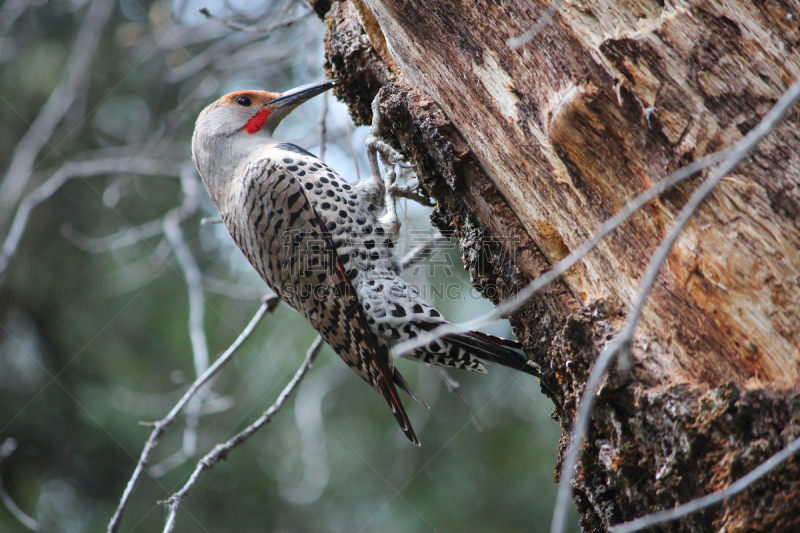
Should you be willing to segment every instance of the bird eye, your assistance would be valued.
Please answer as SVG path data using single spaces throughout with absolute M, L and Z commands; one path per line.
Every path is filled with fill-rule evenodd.
M 250 98 L 246 96 L 240 96 L 235 100 L 237 104 L 238 104 L 245 107 L 251 106 L 252 102 Z

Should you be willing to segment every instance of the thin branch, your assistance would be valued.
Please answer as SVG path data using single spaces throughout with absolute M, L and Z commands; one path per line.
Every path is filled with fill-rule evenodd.
M 103 31 L 113 11 L 115 0 L 93 0 L 79 28 L 68 60 L 58 85 L 52 91 L 49 98 L 15 148 L 8 171 L 0 187 L 0 224 L 6 221 L 23 192 L 33 170 L 35 161 L 76 99 L 85 79 L 88 75 Z
M 538 19 L 534 25 L 522 34 L 516 37 L 507 40 L 507 44 L 511 50 L 515 50 L 525 45 L 537 36 L 552 20 L 563 4 L 563 0 L 552 0 L 551 4 L 542 16 Z
M 265 314 L 274 310 L 280 300 L 275 294 L 265 297 L 262 304 L 246 327 L 234 342 L 190 387 L 180 400 L 164 418 L 152 424 L 153 429 L 143 449 L 134 471 L 124 491 L 119 504 L 114 515 L 110 521 L 107 529 L 108 533 L 113 533 L 117 531 L 134 489 L 142 473 L 146 467 L 150 456 L 157 444 L 160 437 L 174 421 L 195 393 L 221 369 L 252 333 Z
M 22 524 L 29 529 L 39 532 L 41 527 L 38 521 L 28 515 L 18 507 L 4 487 L 2 476 L 0 473 L 0 498 L 11 514 Z M 7 438 L 0 447 L 0 464 L 13 453 L 17 446 L 16 441 L 12 438 Z
M 306 359 L 272 405 L 252 424 L 226 442 L 219 444 L 199 462 L 189 479 L 180 490 L 173 494 L 166 502 L 168 513 L 163 533 L 170 533 L 174 528 L 178 510 L 184 498 L 195 484 L 204 470 L 211 468 L 226 457 L 230 451 L 248 439 L 262 427 L 270 422 L 302 380 L 312 365 L 323 344 L 322 338 L 318 336 L 307 351 Z
M 313 10 L 308 10 L 298 15 L 284 19 L 285 14 L 288 9 L 294 2 L 290 1 L 276 17 L 274 22 L 255 26 L 243 24 L 227 19 L 215 16 L 206 8 L 202 8 L 198 11 L 208 19 L 212 19 L 216 21 L 226 28 L 239 32 L 255 34 L 261 34 L 268 33 L 282 27 L 288 26 L 305 18 L 313 12 Z
M 728 498 L 740 493 L 746 489 L 759 479 L 791 457 L 795 453 L 800 450 L 800 436 L 792 441 L 783 449 L 743 477 L 723 489 L 686 503 L 672 509 L 658 512 L 629 522 L 610 527 L 610 533 L 631 533 L 660 524 L 672 521 L 717 504 Z
M 320 138 L 319 143 L 319 154 L 318 156 L 320 160 L 324 161 L 326 148 L 326 132 L 327 134 L 326 118 L 328 107 L 327 92 L 322 94 L 322 107 L 319 125 Z
M 622 329 L 603 350 L 594 365 L 580 400 L 577 419 L 574 425 L 569 447 L 563 462 L 553 521 L 550 528 L 551 533 L 561 533 L 564 527 L 572 477 L 588 426 L 595 397 L 607 369 L 618 353 L 629 354 L 634 331 L 647 297 L 662 264 L 668 256 L 680 233 L 702 203 L 723 177 L 733 170 L 743 158 L 747 156 L 763 138 L 773 131 L 800 97 L 800 79 L 789 88 L 755 128 L 734 145 L 725 159 L 694 192 L 675 220 L 667 235 L 661 242 L 652 257 L 643 276 Z
M 460 384 L 456 381 L 447 373 L 445 369 L 439 366 L 432 365 L 433 368 L 445 384 L 449 392 L 455 394 L 462 403 L 466 410 L 477 431 L 481 432 L 482 428 L 476 417 L 476 415 L 465 397 L 460 390 Z
M 197 181 L 194 177 L 194 168 L 187 165 L 182 173 L 182 187 L 184 194 L 184 200 L 182 205 L 168 213 L 163 222 L 164 232 L 173 249 L 179 265 L 184 275 L 188 293 L 189 315 L 188 327 L 196 376 L 201 376 L 207 370 L 209 361 L 208 346 L 204 328 L 205 300 L 203 290 L 203 276 L 185 239 L 179 223 L 184 214 L 194 213 L 197 205 Z M 179 451 L 162 462 L 150 468 L 150 473 L 156 478 L 179 466 L 196 454 L 197 435 L 196 431 L 204 399 L 210 390 L 207 386 L 200 389 L 196 395 L 189 401 L 185 413 L 186 425 L 184 429 L 183 444 Z
M 78 177 L 83 178 L 100 175 L 104 175 L 122 172 L 157 176 L 178 175 L 180 171 L 178 166 L 167 162 L 150 159 L 127 157 L 93 160 L 81 162 L 66 163 L 45 182 L 30 193 L 23 199 L 18 208 L 8 234 L 0 250 L 0 275 L 2 275 L 19 244 L 31 212 L 35 207 L 52 196 L 69 179 Z
M 84 235 L 77 231 L 70 224 L 64 224 L 61 229 L 61 234 L 71 242 L 83 250 L 90 253 L 99 253 L 116 250 L 134 245 L 152 237 L 163 234 L 164 230 L 164 223 L 162 219 L 157 219 L 135 227 L 124 229 L 108 236 L 97 238 L 91 238 Z

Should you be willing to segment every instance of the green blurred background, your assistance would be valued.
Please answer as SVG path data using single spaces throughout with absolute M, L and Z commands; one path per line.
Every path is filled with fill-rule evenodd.
M 190 163 L 190 142 L 194 119 L 203 106 L 230 90 L 255 87 L 278 91 L 325 78 L 322 68 L 324 25 L 303 2 L 264 2 L 97 0 L 52 1 L 6 0 L 0 6 L 0 170 L 0 241 L 4 244 L 0 277 L 0 441 L 17 447 L 0 465 L 4 505 L 0 505 L 0 532 L 30 531 L 8 508 L 16 505 L 46 532 L 104 531 L 150 431 L 138 422 L 161 419 L 175 403 L 202 368 L 203 341 L 212 361 L 239 335 L 260 304 L 265 287 L 220 225 L 202 225 L 200 219 L 217 215 Z M 177 531 L 311 531 L 354 532 L 547 531 L 556 490 L 552 478 L 560 430 L 534 378 L 494 366 L 487 375 L 450 371 L 478 418 L 479 432 L 461 402 L 430 367 L 404 361 L 397 364 L 430 411 L 403 398 L 423 447 L 417 448 L 405 441 L 383 399 L 349 370 L 326 345 L 312 371 L 274 421 L 201 478 L 179 513 Z M 188 432 L 184 416 L 166 433 L 131 501 L 120 531 L 161 531 L 166 516 L 161 501 L 182 485 L 201 455 L 254 420 L 273 402 L 299 365 L 316 334 L 300 315 L 282 305 L 266 318 L 205 395 Z M 353 129 L 346 109 L 327 94 L 298 109 L 275 135 L 319 154 L 324 107 L 325 160 L 352 182 L 366 173 L 365 128 Z M 430 293 L 446 294 L 432 302 L 451 320 L 464 320 L 492 308 L 471 290 L 457 247 L 441 245 L 432 261 L 406 273 L 407 278 Z M 403 223 L 399 252 L 410 250 L 430 229 L 428 209 L 399 202 Z M 199 303 L 205 338 L 189 339 L 190 293 Z M 197 265 L 203 277 L 192 292 L 175 250 Z M 179 221 L 185 248 L 163 233 L 164 220 Z M 154 175 L 139 175 L 126 161 L 154 161 Z M 42 194 L 23 226 L 19 214 L 36 194 Z M 85 173 L 97 161 L 120 171 Z M 60 175 L 74 174 L 59 187 L 47 188 Z M 509 336 L 507 323 L 486 331 Z M 217 18 L 207 19 L 198 12 L 204 6 Z M 22 238 L 13 244 L 14 220 Z

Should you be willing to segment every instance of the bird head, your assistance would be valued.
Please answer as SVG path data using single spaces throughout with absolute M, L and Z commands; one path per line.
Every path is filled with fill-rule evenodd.
M 272 134 L 282 120 L 302 103 L 336 85 L 338 80 L 328 80 L 324 82 L 301 86 L 281 94 L 257 90 L 242 90 L 227 94 L 205 108 L 197 119 L 192 141 L 193 160 L 203 180 L 216 203 L 215 193 L 220 192 L 221 181 L 232 180 L 237 166 L 272 138 Z

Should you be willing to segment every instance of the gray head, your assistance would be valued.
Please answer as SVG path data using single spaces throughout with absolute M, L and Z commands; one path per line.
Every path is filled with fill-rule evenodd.
M 238 166 L 247 161 L 252 154 L 271 140 L 273 132 L 284 118 L 302 103 L 334 86 L 338 81 L 330 80 L 325 82 L 302 86 L 282 94 L 256 90 L 245 90 L 229 93 L 205 108 L 197 119 L 192 141 L 192 154 L 193 160 L 215 204 L 219 207 L 218 202 L 226 184 L 234 178 Z

